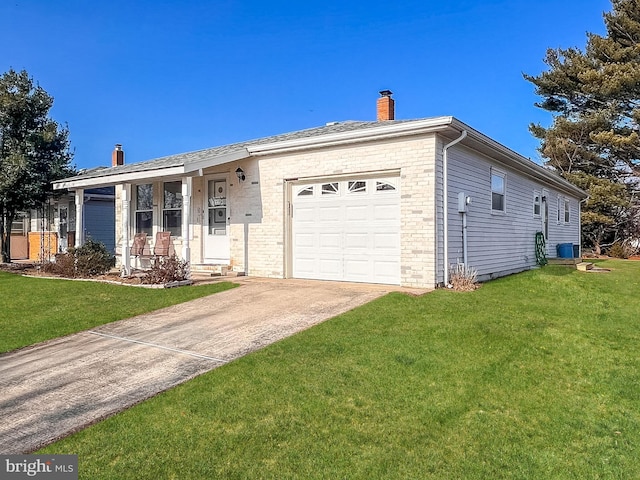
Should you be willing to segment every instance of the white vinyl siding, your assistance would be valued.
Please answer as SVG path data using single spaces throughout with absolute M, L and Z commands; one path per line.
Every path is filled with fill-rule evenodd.
M 456 146 L 449 150 L 449 198 L 449 220 L 448 254 L 450 264 L 463 261 L 462 218 L 457 208 L 457 199 L 460 192 L 471 197 L 472 202 L 468 209 L 467 220 L 468 265 L 477 269 L 479 277 L 483 279 L 535 267 L 535 233 L 543 229 L 541 215 L 532 215 L 532 192 L 541 192 L 543 185 L 533 179 L 499 165 L 488 157 L 476 153 L 466 147 Z M 560 226 L 553 220 L 554 202 L 558 192 L 549 189 L 547 194 L 552 220 L 549 224 L 548 256 L 556 257 L 556 243 L 577 242 L 578 236 L 577 199 L 568 199 L 576 205 L 570 208 L 571 227 Z M 505 214 L 497 215 L 492 207 L 493 199 L 487 192 L 487 181 L 478 181 L 489 178 L 495 172 L 502 172 L 506 177 L 504 193 L 508 204 Z

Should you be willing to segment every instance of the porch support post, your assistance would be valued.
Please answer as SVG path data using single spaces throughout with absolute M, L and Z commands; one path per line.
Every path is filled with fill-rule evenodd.
M 190 262 L 190 249 L 189 226 L 191 222 L 190 216 L 191 208 L 192 181 L 192 177 L 183 177 L 182 182 L 182 201 L 183 205 L 182 220 L 182 256 L 185 261 Z
M 75 192 L 76 221 L 75 224 L 75 242 L 74 247 L 79 248 L 84 242 L 84 218 L 83 214 L 84 206 L 84 189 L 76 189 Z
M 130 266 L 129 228 L 130 205 L 131 191 L 131 184 L 122 184 L 122 194 L 121 198 L 122 202 L 122 215 L 121 219 L 122 237 L 122 243 L 121 247 L 122 257 L 122 276 L 127 276 L 131 273 Z

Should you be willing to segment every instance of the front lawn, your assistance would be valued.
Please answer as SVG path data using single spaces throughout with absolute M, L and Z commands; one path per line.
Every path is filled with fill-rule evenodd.
M 462 293 L 440 290 L 420 298 L 394 293 L 231 363 L 50 446 L 38 453 L 78 453 L 81 479 L 249 479 L 254 478 L 347 479 L 625 479 L 640 478 L 640 262 L 609 261 L 598 265 L 614 268 L 611 273 L 584 273 L 552 266 L 491 282 L 474 292 Z
M 4 352 L 115 321 L 148 312 L 232 288 L 235 285 L 228 282 L 168 289 L 150 289 L 93 282 L 32 278 L 0 271 L 0 353 Z

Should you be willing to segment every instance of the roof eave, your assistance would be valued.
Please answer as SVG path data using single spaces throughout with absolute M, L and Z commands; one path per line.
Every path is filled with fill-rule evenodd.
M 454 117 L 436 117 L 422 120 L 397 123 L 391 123 L 380 122 L 380 125 L 365 129 L 348 131 L 298 139 L 248 146 L 247 150 L 253 156 L 266 155 L 315 148 L 330 147 L 345 144 L 383 139 L 441 131 L 449 127 Z
M 553 185 L 560 190 L 583 200 L 588 197 L 587 193 L 551 171 L 546 169 L 514 151 L 458 120 L 454 118 L 450 125 L 458 131 L 467 130 L 467 138 L 461 143 L 469 145 L 473 141 L 483 144 L 489 149 L 501 156 L 497 160 L 504 164 L 524 173 Z
M 140 171 L 85 178 L 79 178 L 77 177 L 53 182 L 53 190 L 88 188 L 100 186 L 107 186 L 158 178 L 184 174 L 185 172 L 185 166 L 179 166 L 170 167 Z
M 245 159 L 251 156 L 247 148 L 241 148 L 238 150 L 210 158 L 189 162 L 185 162 L 184 169 L 184 173 L 198 172 L 204 169 L 229 163 Z

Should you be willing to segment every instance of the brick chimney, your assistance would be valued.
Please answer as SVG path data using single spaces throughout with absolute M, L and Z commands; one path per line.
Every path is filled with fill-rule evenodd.
M 391 98 L 392 92 L 389 90 L 383 90 L 379 92 L 381 96 L 377 101 L 377 121 L 383 121 L 394 120 L 395 116 L 394 100 Z
M 122 149 L 122 145 L 120 144 L 116 144 L 114 149 L 112 153 L 112 167 L 124 165 L 124 152 Z

